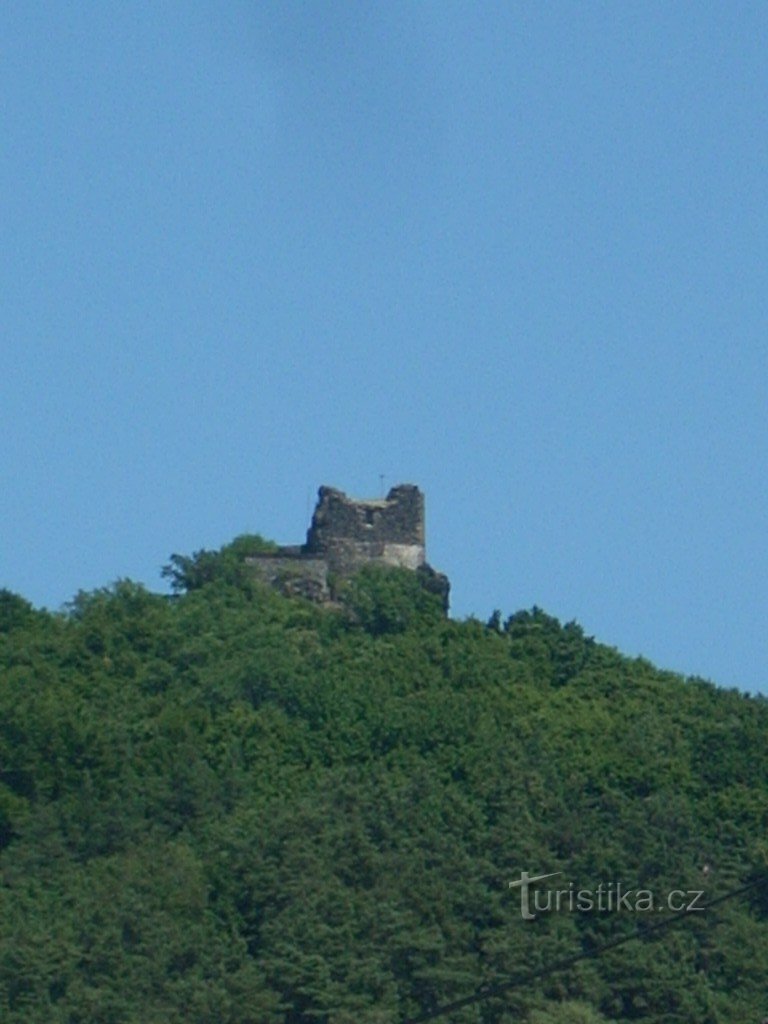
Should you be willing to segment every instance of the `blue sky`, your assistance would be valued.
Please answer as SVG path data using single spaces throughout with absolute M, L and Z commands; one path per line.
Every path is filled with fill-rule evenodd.
M 453 580 L 453 614 L 482 616 L 538 605 L 630 655 L 642 654 L 663 667 L 768 693 L 768 549 L 766 534 L 768 315 L 768 6 L 754 3 L 441 3 L 29 2 L 0 10 L 0 202 L 2 237 L 0 324 L 0 583 L 48 608 L 123 576 L 163 589 L 158 570 L 171 553 L 213 548 L 251 530 L 287 543 L 303 539 L 317 486 L 326 482 L 357 496 L 376 496 L 380 483 L 416 482 L 427 492 L 429 560 Z

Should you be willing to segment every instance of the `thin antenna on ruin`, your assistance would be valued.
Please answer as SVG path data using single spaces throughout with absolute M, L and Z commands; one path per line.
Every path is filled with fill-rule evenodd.
M 379 474 L 380 488 L 380 495 L 383 499 L 385 497 L 384 488 L 384 482 L 385 478 L 384 474 Z

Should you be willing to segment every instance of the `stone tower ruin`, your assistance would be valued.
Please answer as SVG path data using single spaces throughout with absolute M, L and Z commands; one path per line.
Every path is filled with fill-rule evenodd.
M 418 571 L 426 587 L 440 595 L 447 611 L 449 584 L 447 578 L 427 565 L 425 551 L 424 497 L 418 487 L 410 484 L 401 484 L 390 489 L 386 498 L 357 500 L 332 487 L 320 486 L 317 502 L 304 546 L 282 546 L 274 553 L 251 556 L 246 561 L 260 578 L 288 593 L 297 594 L 322 602 L 333 600 L 334 583 L 350 577 L 366 565 L 375 564 Z

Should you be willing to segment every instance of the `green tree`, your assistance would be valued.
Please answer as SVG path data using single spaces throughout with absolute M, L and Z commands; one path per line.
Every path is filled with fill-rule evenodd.
M 202 549 L 189 556 L 172 554 L 168 563 L 162 568 L 162 575 L 169 580 L 172 590 L 177 593 L 193 591 L 213 582 L 220 581 L 241 585 L 251 577 L 244 561 L 249 556 L 277 551 L 277 545 L 256 534 L 242 534 L 216 552 Z

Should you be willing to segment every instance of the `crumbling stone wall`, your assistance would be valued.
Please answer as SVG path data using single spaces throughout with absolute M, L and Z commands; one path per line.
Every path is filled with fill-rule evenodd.
M 385 499 L 354 500 L 335 488 L 324 486 L 319 489 L 317 504 L 308 533 L 305 547 L 306 551 L 325 551 L 335 540 L 342 538 L 359 542 L 394 543 L 424 547 L 424 498 L 418 487 L 411 485 L 400 485 L 392 488 Z
M 331 572 L 341 576 L 349 575 L 365 564 L 373 562 L 417 570 L 425 561 L 424 532 L 424 499 L 418 488 L 412 485 L 401 485 L 391 489 L 385 499 L 360 501 L 348 498 L 343 492 L 329 487 L 321 487 L 304 549 L 307 554 L 326 556 Z
M 319 602 L 330 600 L 331 596 L 328 577 L 329 567 L 326 558 L 306 555 L 301 547 L 292 548 L 282 547 L 275 553 L 268 553 L 247 557 L 246 562 L 262 581 L 275 587 L 288 596 L 300 596 Z
M 449 585 L 447 578 L 431 569 L 425 561 L 424 497 L 417 486 L 404 484 L 392 488 L 384 499 L 354 500 L 335 488 L 323 486 L 319 489 L 317 503 L 304 546 L 280 547 L 276 553 L 248 557 L 247 562 L 259 577 L 286 593 L 297 594 L 319 601 L 331 600 L 334 580 L 348 578 L 364 566 L 373 563 L 419 571 L 430 584 L 430 588 L 441 594 L 447 611 Z

